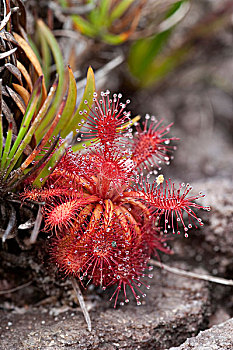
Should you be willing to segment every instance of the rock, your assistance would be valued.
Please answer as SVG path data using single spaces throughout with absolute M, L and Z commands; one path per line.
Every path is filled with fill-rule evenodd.
M 181 277 L 156 269 L 151 284 L 151 288 L 146 298 L 142 300 L 142 306 L 137 306 L 133 300 L 126 306 L 116 309 L 110 308 L 109 302 L 102 300 L 95 305 L 95 309 L 90 311 L 93 329 L 91 333 L 88 332 L 80 309 L 73 309 L 55 316 L 51 311 L 52 306 L 35 308 L 29 307 L 23 315 L 18 313 L 0 311 L 1 325 L 1 350 L 58 350 L 69 346 L 72 350 L 85 349 L 125 349 L 129 350 L 138 349 L 154 349 L 159 350 L 178 345 L 188 337 L 196 335 L 198 331 L 205 328 L 208 323 L 210 294 L 206 282 Z
M 229 179 L 215 178 L 207 180 L 193 183 L 193 193 L 197 193 L 202 190 L 207 196 L 198 202 L 204 205 L 211 205 L 211 212 L 200 212 L 200 215 L 203 219 L 205 225 L 198 230 L 190 230 L 188 238 L 178 237 L 172 241 L 173 248 L 175 255 L 168 257 L 170 266 L 177 260 L 185 261 L 194 267 L 202 267 L 207 270 L 209 274 L 232 280 L 233 268 L 232 234 L 233 218 L 233 207 L 232 200 L 233 192 L 232 183 Z M 211 300 L 213 316 L 210 320 L 210 323 L 220 323 L 226 320 L 225 316 L 228 318 L 232 315 L 233 308 L 232 287 L 215 283 L 211 283 Z M 226 315 L 216 315 L 221 308 Z M 165 256 L 163 262 L 167 259 Z M 217 321 L 220 317 L 220 322 Z
M 211 327 L 215 325 L 217 325 L 226 321 L 230 318 L 230 316 L 228 312 L 223 308 L 222 307 L 218 307 L 215 313 L 210 317 L 209 322 L 209 327 Z M 230 311 L 229 309 L 228 311 Z
M 187 339 L 185 343 L 178 347 L 169 348 L 169 350 L 192 350 L 196 349 L 201 350 L 233 350 L 233 318 L 217 326 L 213 326 L 213 327 L 205 331 L 199 333 L 198 336 Z
M 198 202 L 205 206 L 210 205 L 212 211 L 208 212 L 200 211 L 199 213 L 205 224 L 200 230 L 190 230 L 188 239 L 174 239 L 174 245 L 175 257 L 183 258 L 203 265 L 208 269 L 211 274 L 214 274 L 228 278 L 232 278 L 233 266 L 232 234 L 233 218 L 233 202 L 232 204 L 233 190 L 232 183 L 229 179 L 215 178 L 196 183 L 193 183 L 193 192 L 197 193 L 201 190 L 207 196 Z

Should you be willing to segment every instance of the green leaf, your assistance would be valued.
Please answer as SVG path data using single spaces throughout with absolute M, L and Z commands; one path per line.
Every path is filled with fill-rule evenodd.
M 124 32 L 120 34 L 116 35 L 108 33 L 106 33 L 102 34 L 102 40 L 108 44 L 113 45 L 118 45 L 124 42 L 128 39 L 129 35 L 130 32 L 128 31 L 129 32 Z
M 33 41 L 30 37 L 30 36 L 27 35 L 27 37 L 28 41 L 36 56 L 40 64 L 41 64 L 41 57 L 40 55 L 37 47 Z
M 40 39 L 42 56 L 42 64 L 45 81 L 46 87 L 48 89 L 50 81 L 50 73 L 51 59 L 51 55 L 48 43 L 43 35 L 40 35 Z
M 36 139 L 38 140 L 41 138 L 53 119 L 57 109 L 62 99 L 64 86 L 64 63 L 60 48 L 55 38 L 50 30 L 44 23 L 42 20 L 38 20 L 38 30 L 40 33 L 40 35 L 44 36 L 45 40 L 47 41 L 48 45 L 51 50 L 56 64 L 57 72 L 59 76 L 59 81 L 55 97 L 52 105 L 49 111 L 46 116 L 41 123 L 40 126 L 36 132 Z
M 66 6 L 67 8 L 68 1 L 66 0 L 58 0 L 59 4 L 60 2 L 61 7 L 65 8 Z
M 23 153 L 25 147 L 30 143 L 32 136 L 33 136 L 36 129 L 40 123 L 48 109 L 55 93 L 57 85 L 57 80 L 53 85 L 47 97 L 35 118 L 28 131 L 24 138 L 20 144 L 18 149 L 12 161 L 17 160 Z M 50 136 L 44 141 L 45 136 L 41 141 L 40 143 L 40 147 L 36 147 L 32 152 L 21 165 L 17 172 L 16 176 L 22 173 L 29 165 L 35 158 L 48 140 Z
M 82 119 L 85 120 L 93 103 L 93 96 L 95 89 L 95 80 L 94 73 L 91 67 L 89 67 L 87 75 L 87 80 L 86 85 L 82 99 L 75 113 L 65 129 L 64 134 L 66 135 L 70 133 L 72 131 L 75 136 L 77 134 L 76 130 L 78 126 Z
M 75 28 L 81 33 L 90 37 L 94 37 L 96 35 L 96 31 L 94 27 L 88 22 L 81 17 L 82 16 L 76 15 L 72 15 L 71 17 L 73 21 Z
M 169 18 L 170 17 L 174 14 L 175 14 L 176 11 L 180 9 L 179 8 L 182 6 L 183 3 L 189 1 L 187 0 L 180 0 L 182 1 L 177 1 L 177 2 L 173 4 L 166 14 L 165 18 Z
M 41 187 L 46 181 L 48 177 L 52 172 L 55 168 L 64 154 L 70 143 L 70 137 L 67 137 L 67 139 L 63 140 L 62 144 L 60 144 L 51 157 L 45 164 L 42 170 L 41 170 L 36 178 L 33 183 L 33 186 L 37 187 Z
M 141 39 L 132 45 L 129 56 L 128 62 L 131 73 L 137 78 L 143 81 L 145 73 L 150 70 L 150 66 L 156 56 L 160 53 L 167 42 L 171 34 L 172 30 L 170 29 L 164 32 L 154 35 L 156 36 L 146 39 Z
M 75 110 L 76 105 L 77 93 L 76 81 L 74 77 L 73 73 L 70 67 L 68 67 L 69 75 L 69 88 L 65 106 L 64 110 L 56 127 L 53 133 L 55 135 L 59 133 L 60 132 L 62 138 L 64 138 L 67 136 L 65 132 L 65 128 L 67 124 L 72 117 Z
M 154 61 L 160 56 L 170 37 L 177 22 L 171 21 L 171 25 L 161 32 L 152 36 L 152 37 L 145 39 L 141 39 L 133 44 L 130 50 L 128 61 L 129 68 L 132 74 L 138 79 L 141 86 L 146 86 L 145 81 L 147 76 L 151 81 L 153 78 L 151 71 L 155 69 L 153 69 Z M 170 18 L 176 14 L 184 3 L 187 3 L 187 0 L 181 0 L 183 1 L 178 1 L 171 6 L 165 15 L 165 21 L 161 23 L 161 26 L 165 22 Z M 160 68 L 164 70 L 161 73 L 161 77 L 165 71 L 162 67 Z M 155 74 L 160 76 L 160 71 Z
M 36 110 L 40 101 L 40 98 L 42 90 L 42 84 L 43 76 L 39 77 L 35 85 L 24 116 L 16 139 L 12 147 L 6 164 L 7 166 L 9 165 L 6 176 L 8 176 L 10 172 L 13 168 L 16 163 L 18 158 L 16 157 L 20 156 L 19 152 L 16 152 L 17 149 L 22 140 L 26 133 L 33 118 L 35 110 Z
M 60 138 L 59 134 L 54 140 L 49 148 L 44 155 L 38 161 L 35 165 L 33 165 L 31 169 L 26 169 L 22 172 L 20 167 L 15 171 L 13 177 L 12 177 L 7 181 L 6 185 L 8 189 L 12 190 L 18 186 L 21 183 L 30 177 L 38 172 L 40 168 L 44 166 L 47 161 L 51 156 L 56 148 Z M 38 144 L 37 149 L 39 146 Z
M 93 9 L 88 13 L 86 17 L 88 21 L 95 31 L 96 34 L 94 35 L 97 35 L 100 25 L 99 25 L 98 21 L 100 14 L 100 4 L 101 0 L 99 0 L 99 4 L 97 6 L 95 5 Z
M 7 156 L 8 156 L 12 140 L 12 123 L 9 123 L 7 135 L 5 143 L 5 146 L 3 150 L 3 154 L 1 160 L 1 169 L 3 169 L 5 168 L 5 164 L 7 160 Z
M 99 6 L 99 14 L 96 25 L 97 24 L 99 28 L 107 26 L 108 22 L 109 14 L 108 14 L 111 3 L 111 1 L 107 0 L 102 0 Z
M 109 17 L 109 22 L 111 23 L 115 20 L 122 16 L 123 14 L 135 0 L 121 0 L 115 7 L 111 13 Z
M 162 80 L 164 78 L 179 65 L 186 60 L 187 56 L 191 53 L 192 48 L 190 45 L 186 45 L 176 49 L 169 53 L 169 55 L 163 56 L 156 59 L 155 59 L 150 68 L 145 74 L 143 79 L 141 82 L 141 87 L 147 87 L 151 85 L 151 84 L 155 84 Z

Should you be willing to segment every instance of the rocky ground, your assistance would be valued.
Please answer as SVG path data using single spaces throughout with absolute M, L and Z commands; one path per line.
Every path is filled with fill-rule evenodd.
M 78 309 L 56 315 L 56 309 L 48 307 L 31 308 L 27 310 L 21 309 L 12 313 L 6 312 L 1 312 L 1 350 L 16 349 L 62 349 L 68 347 L 74 349 L 165 349 L 171 346 L 180 344 L 188 337 L 195 335 L 198 330 L 205 329 L 210 311 L 210 294 L 208 286 L 205 282 L 192 280 L 172 275 L 156 268 L 151 284 L 151 289 L 140 307 L 133 302 L 129 305 L 115 310 L 105 305 L 102 300 L 97 303 L 90 312 L 93 324 L 93 331 L 89 334 L 81 313 Z
M 108 300 L 108 296 L 97 293 L 94 299 L 91 289 L 86 296 L 86 301 L 92 321 L 93 331 L 89 333 L 81 312 L 78 306 L 74 304 L 74 297 L 71 287 L 68 282 L 56 287 L 52 285 L 48 292 L 49 276 L 42 278 L 42 282 L 37 281 L 15 293 L 15 302 L 12 302 L 11 294 L 5 295 L 4 301 L 1 305 L 0 318 L 1 350 L 40 350 L 69 348 L 74 349 L 171 349 L 175 346 L 183 345 L 174 349 L 227 350 L 232 349 L 233 343 L 232 321 L 233 311 L 232 287 L 175 275 L 155 267 L 147 294 L 140 307 L 133 301 L 128 305 L 113 309 Z M 232 274 L 231 230 L 233 209 L 231 199 L 233 193 L 231 182 L 227 180 L 212 179 L 199 183 L 195 183 L 195 187 L 204 186 L 206 190 L 208 200 L 212 207 L 212 214 L 204 217 L 205 226 L 200 230 L 190 233 L 190 238 L 180 238 L 172 242 L 175 254 L 169 258 L 162 257 L 163 261 L 170 265 L 201 274 L 212 273 L 210 274 L 231 278 Z M 42 283 L 47 284 L 47 289 L 42 290 Z M 17 293 L 21 298 L 21 302 L 17 301 Z M 59 296 L 61 289 L 65 290 Z M 34 266 L 29 264 L 30 268 Z

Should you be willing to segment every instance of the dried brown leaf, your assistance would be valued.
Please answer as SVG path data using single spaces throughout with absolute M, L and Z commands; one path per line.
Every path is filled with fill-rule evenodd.
M 14 53 L 17 49 L 18 48 L 14 48 L 12 49 L 7 51 L 3 53 L 0 53 L 0 59 L 6 58 L 7 57 Z
M 17 41 L 20 46 L 25 53 L 28 58 L 34 67 L 39 77 L 43 75 L 43 72 L 39 62 L 34 52 L 27 42 L 19 35 L 17 33 L 13 33 L 14 37 Z M 42 96 L 43 100 L 46 98 L 47 94 L 44 77 L 42 83 Z
M 8 22 L 10 18 L 11 14 L 11 12 L 9 12 L 3 19 L 0 24 L 0 30 L 2 30 Z
M 2 95 L 7 96 L 5 97 L 9 97 L 10 96 L 8 92 L 7 92 L 5 87 L 3 85 L 2 87 Z
M 9 124 L 11 121 L 12 125 L 12 130 L 14 134 L 17 134 L 17 128 L 16 123 L 11 112 L 11 111 L 4 100 L 2 98 L 2 111 L 4 115 L 8 122 Z
M 17 60 L 17 68 L 19 69 L 26 81 L 27 82 L 29 91 L 32 92 L 33 86 L 31 78 L 25 67 L 24 67 L 22 63 Z
M 7 86 L 6 87 L 6 88 L 11 97 L 14 101 L 24 116 L 26 109 L 26 107 L 24 102 L 20 95 L 15 92 L 14 90 Z
M 16 92 L 20 95 L 24 102 L 27 107 L 27 105 L 30 97 L 30 93 L 22 86 L 17 84 L 12 83 L 14 84 L 12 84 Z
M 0 37 L 7 42 L 9 42 L 13 44 L 15 46 L 19 46 L 17 42 L 11 33 L 5 31 L 1 31 L 3 32 L 0 32 Z
M 22 78 L 20 70 L 14 65 L 13 65 L 10 63 L 6 63 L 5 66 L 10 72 L 12 74 L 17 78 L 21 85 L 22 85 Z

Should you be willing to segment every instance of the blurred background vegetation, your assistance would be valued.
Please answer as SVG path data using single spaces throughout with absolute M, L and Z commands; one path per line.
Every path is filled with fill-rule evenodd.
M 181 137 L 181 144 L 175 156 L 176 160 L 168 171 L 180 179 L 199 179 L 204 177 L 221 176 L 232 177 L 233 162 L 232 151 L 233 106 L 232 101 L 233 89 L 232 85 L 233 71 L 232 48 L 232 23 L 233 1 L 201 0 L 133 0 L 113 0 L 71 1 L 65 0 L 40 2 L 43 11 L 36 8 L 36 2 L 32 0 L 25 3 L 35 19 L 43 14 L 43 18 L 53 32 L 62 50 L 65 62 L 70 64 L 80 89 L 84 86 L 86 70 L 90 64 L 94 70 L 97 90 L 109 90 L 121 92 L 132 101 L 130 106 L 133 115 L 149 113 L 174 123 L 176 136 Z M 33 22 L 31 30 L 33 34 Z

